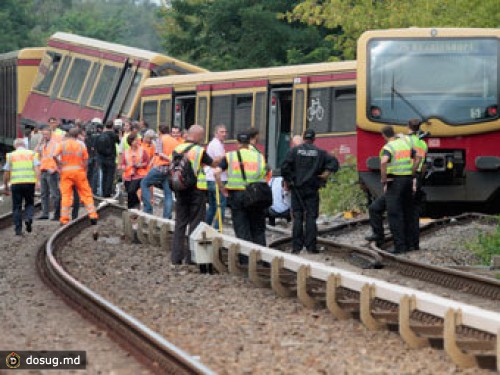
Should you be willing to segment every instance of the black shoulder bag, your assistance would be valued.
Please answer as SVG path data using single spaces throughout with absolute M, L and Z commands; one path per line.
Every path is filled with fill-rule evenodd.
M 269 208 L 272 204 L 272 192 L 270 186 L 265 182 L 255 182 L 248 184 L 247 181 L 243 163 L 242 160 L 240 151 L 238 149 L 237 155 L 239 162 L 242 176 L 245 182 L 246 186 L 244 193 L 244 200 L 243 204 L 245 208 L 250 209 L 257 209 L 255 210 L 265 209 Z

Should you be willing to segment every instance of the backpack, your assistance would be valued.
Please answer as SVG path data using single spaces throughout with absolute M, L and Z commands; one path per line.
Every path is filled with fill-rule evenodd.
M 99 135 L 95 141 L 95 148 L 98 154 L 102 155 L 103 156 L 111 156 L 113 153 L 114 144 L 113 144 L 111 139 L 108 135 L 103 132 Z
M 179 152 L 174 151 L 172 155 L 172 159 L 170 164 L 167 168 L 167 177 L 169 185 L 171 190 L 175 192 L 182 191 L 195 187 L 197 182 L 197 178 L 190 161 L 185 154 L 197 144 L 192 144 L 183 151 L 179 153 Z

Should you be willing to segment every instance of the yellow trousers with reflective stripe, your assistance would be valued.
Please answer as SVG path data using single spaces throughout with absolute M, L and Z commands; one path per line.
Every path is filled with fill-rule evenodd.
M 80 170 L 62 171 L 60 175 L 60 187 L 62 199 L 61 204 L 61 211 L 60 222 L 63 224 L 67 224 L 70 220 L 70 215 L 73 203 L 73 187 L 75 187 L 79 196 L 85 207 L 90 219 L 97 219 L 98 215 L 95 208 L 91 189 L 87 179 L 86 172 L 82 169 Z

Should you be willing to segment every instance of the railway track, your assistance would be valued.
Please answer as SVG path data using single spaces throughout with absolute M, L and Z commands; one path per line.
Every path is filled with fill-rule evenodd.
M 470 271 L 461 270 L 456 267 L 434 265 L 429 263 L 410 259 L 403 256 L 396 256 L 383 250 L 392 244 L 392 237 L 387 235 L 383 247 L 379 248 L 372 243 L 368 247 L 379 256 L 376 265 L 393 270 L 402 275 L 443 286 L 455 290 L 496 300 L 500 300 L 500 280 L 475 273 L 473 268 L 469 267 Z M 476 221 L 480 221 L 484 223 L 494 224 L 498 223 L 498 219 L 493 216 L 473 213 L 469 213 L 455 217 L 435 220 L 421 226 L 421 239 L 427 237 L 440 230 L 449 226 L 455 227 Z M 343 223 L 320 231 L 321 238 L 317 242 L 325 247 L 325 251 L 330 252 L 338 248 L 344 248 L 348 249 L 353 246 L 323 237 L 330 236 L 339 237 L 342 232 L 346 238 L 350 231 L 360 230 L 365 233 L 369 232 L 367 218 L 347 223 Z M 291 236 L 270 244 L 271 247 L 283 247 L 291 241 Z
M 67 304 L 98 326 L 104 328 L 117 343 L 131 353 L 144 365 L 154 373 L 163 374 L 214 374 L 211 370 L 207 368 L 132 317 L 126 314 L 118 308 L 83 285 L 66 272 L 57 259 L 58 253 L 64 246 L 68 239 L 90 225 L 86 215 L 84 215 L 67 225 L 56 230 L 39 248 L 36 257 L 36 268 L 40 277 L 55 294 L 61 297 Z M 12 213 L 0 214 L 0 230 L 8 230 L 12 225 Z M 106 215 L 114 208 L 103 209 L 108 204 L 99 198 L 95 197 L 96 203 L 101 202 L 99 210 Z M 35 205 L 35 215 L 40 211 L 41 205 L 38 201 Z
M 191 247 L 205 255 L 210 254 L 217 272 L 238 275 L 247 275 L 251 282 L 260 287 L 271 287 L 279 297 L 297 296 L 304 305 L 311 308 L 325 307 L 338 319 L 358 318 L 371 330 L 388 329 L 398 331 L 409 346 L 413 348 L 431 346 L 445 349 L 455 363 L 464 368 L 475 366 L 500 369 L 499 350 L 500 314 L 473 306 L 468 303 L 452 300 L 398 285 L 389 284 L 375 276 L 367 277 L 290 254 L 238 240 L 233 237 L 217 233 L 209 226 L 200 226 L 190 238 Z M 449 269 L 425 266 L 412 273 L 417 275 L 442 274 L 434 277 L 419 276 L 433 283 L 442 283 L 448 286 L 448 295 L 452 295 L 458 284 L 466 292 L 484 296 L 480 299 L 493 303 L 498 299 L 498 281 L 450 271 Z M 124 231 L 132 239 L 135 232 L 142 243 L 165 243 L 174 223 L 136 212 L 124 212 Z M 392 256 L 388 258 L 384 254 L 321 238 L 320 244 L 350 257 L 354 254 L 371 262 L 381 257 L 385 268 L 393 267 L 388 260 L 397 262 L 398 257 Z M 419 268 L 418 262 L 406 262 L 406 267 Z M 241 264 L 241 255 L 248 257 L 248 265 Z M 276 241 L 273 245 L 284 244 L 290 238 Z M 132 216 L 138 229 L 132 229 Z M 337 227 L 345 229 L 344 224 Z
M 58 260 L 58 253 L 65 245 L 69 239 L 90 225 L 85 215 L 56 231 L 39 251 L 37 259 L 37 267 L 44 281 L 73 307 L 94 322 L 103 327 L 123 346 L 132 353 L 155 373 L 166 374 L 214 374 L 211 370 L 196 361 L 190 356 L 167 341 L 161 336 L 98 295 L 67 273 Z M 98 210 L 104 216 L 115 210 L 122 210 L 116 206 L 110 206 L 106 204 Z

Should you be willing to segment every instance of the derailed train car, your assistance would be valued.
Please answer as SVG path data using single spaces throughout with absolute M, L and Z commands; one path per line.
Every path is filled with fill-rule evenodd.
M 20 50 L 3 54 L 0 54 L 0 154 L 2 155 L 11 150 L 14 139 L 23 135 L 22 132 L 23 128 L 20 122 L 20 117 L 31 88 L 37 74 L 40 62 L 45 52 L 45 48 L 26 48 Z

